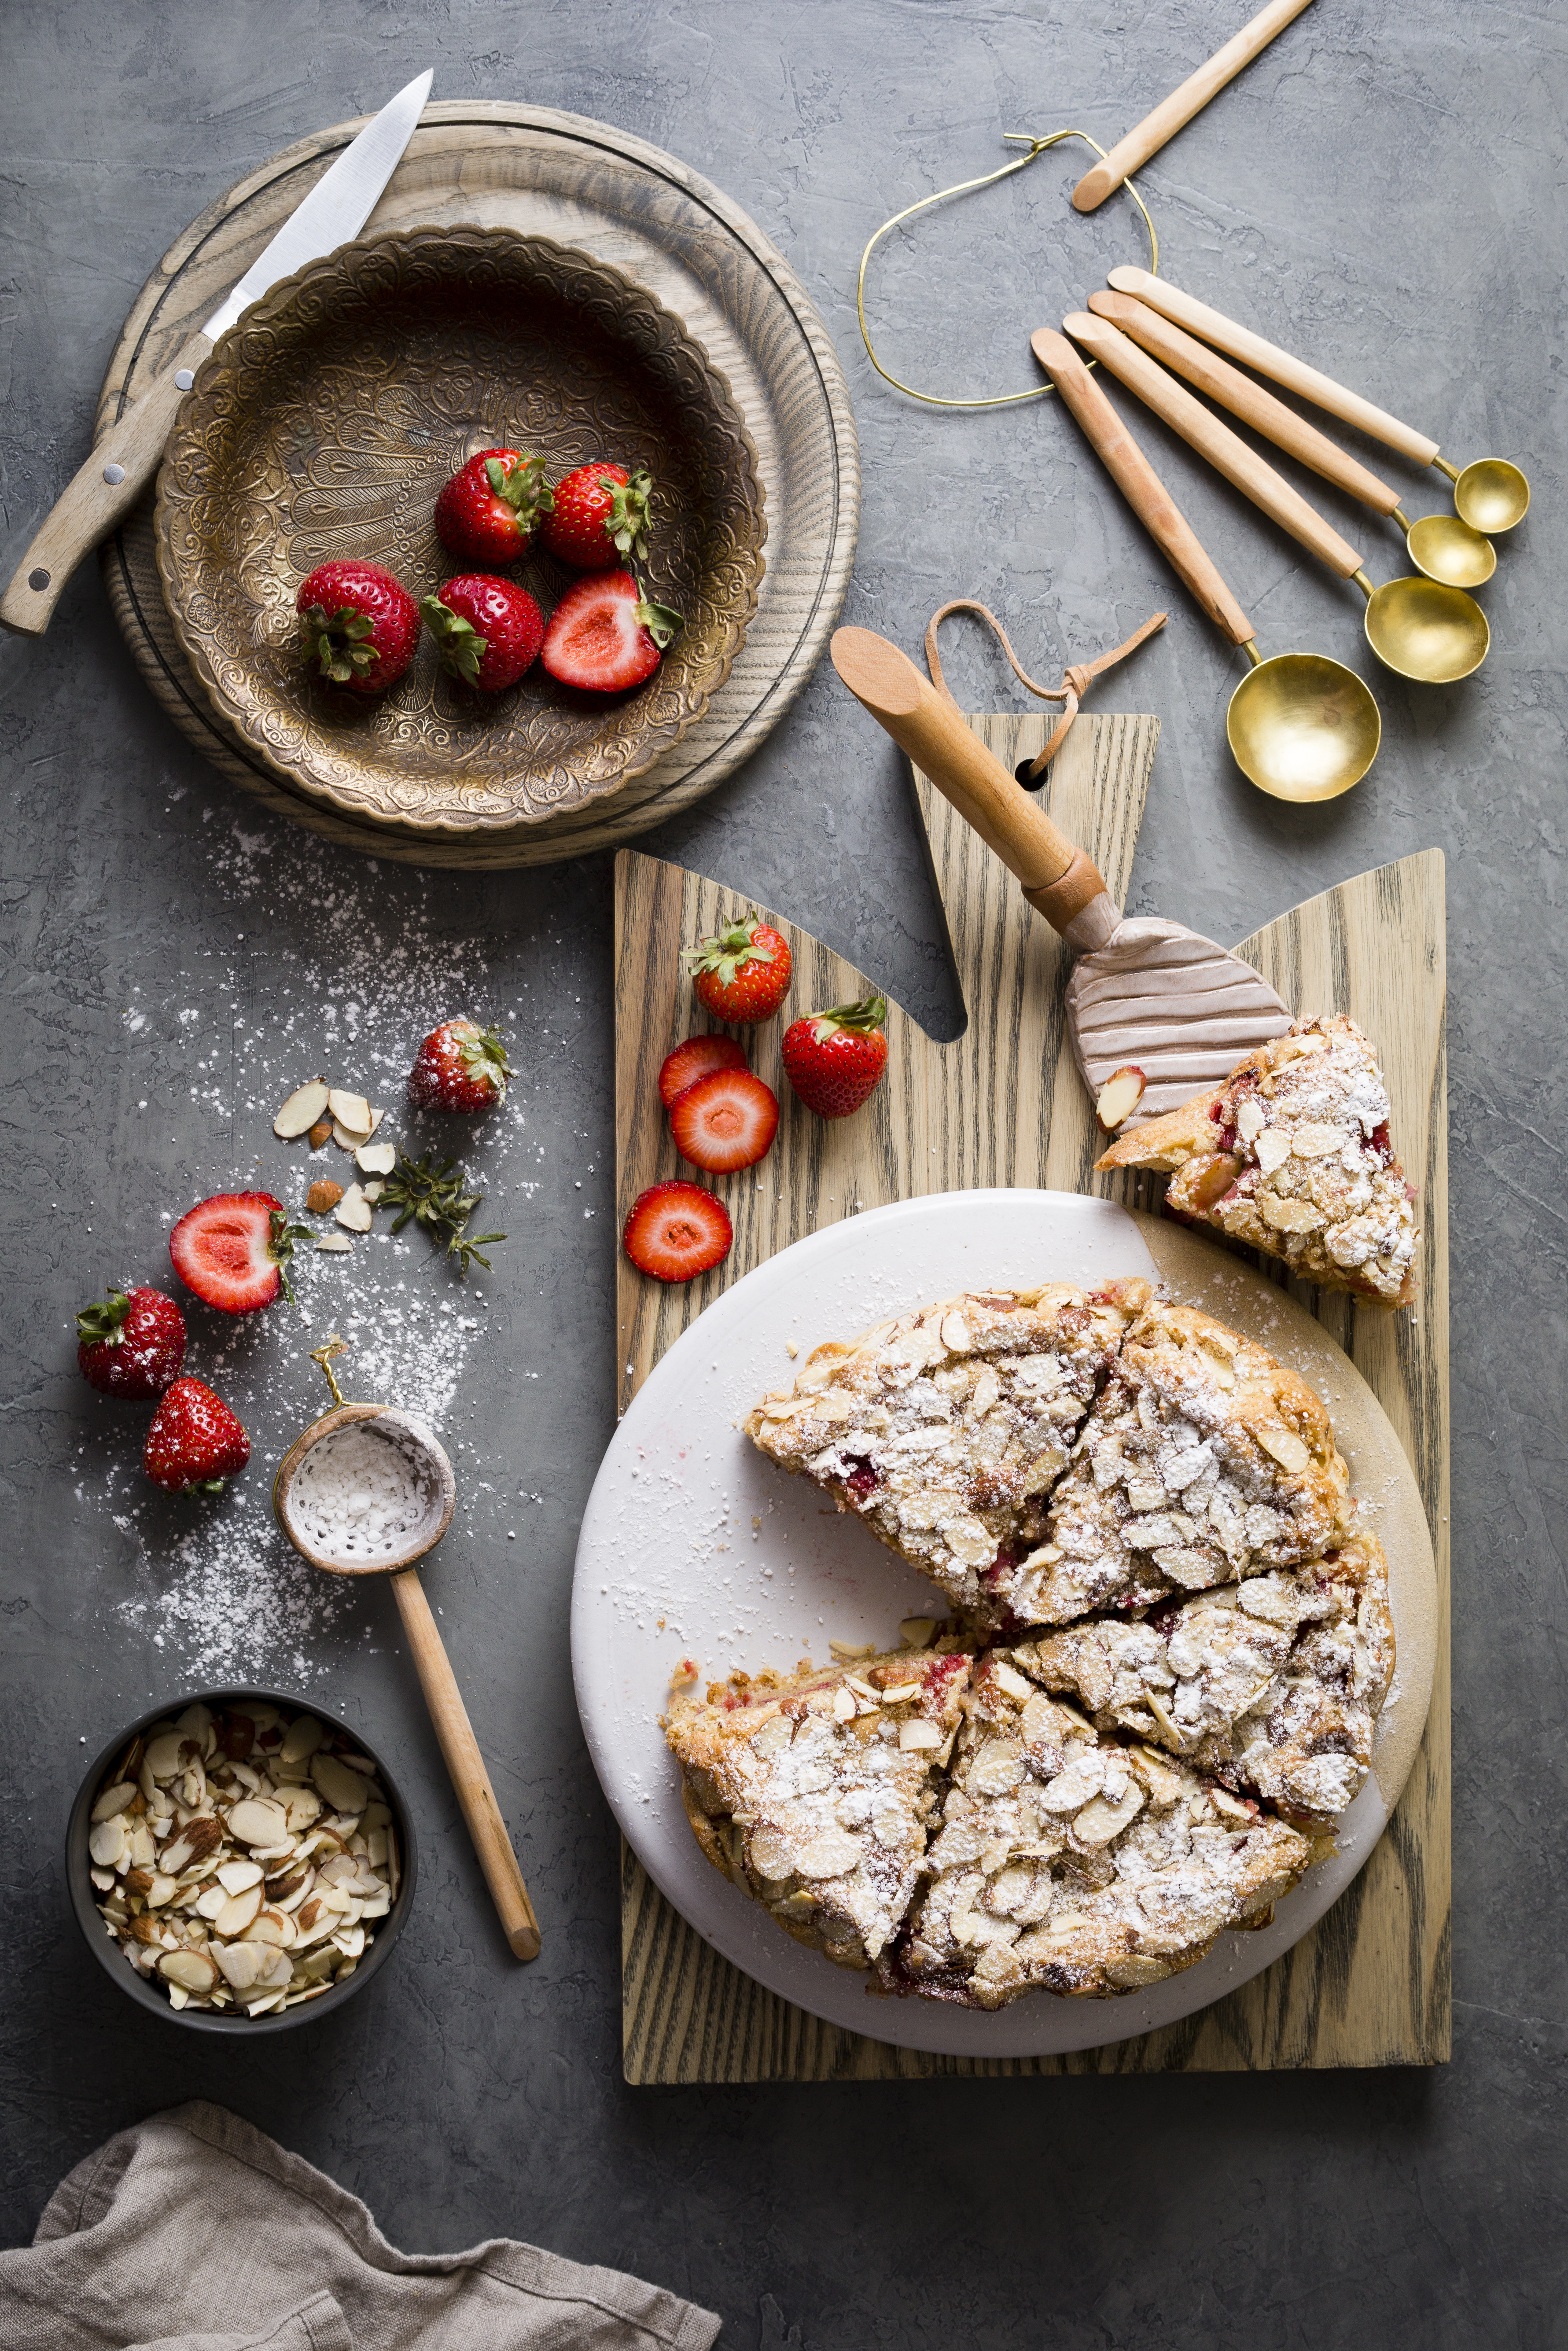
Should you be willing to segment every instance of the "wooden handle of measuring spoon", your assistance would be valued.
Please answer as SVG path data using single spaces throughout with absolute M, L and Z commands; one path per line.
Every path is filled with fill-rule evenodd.
M 1111 322 L 1156 359 L 1297 459 L 1379 514 L 1394 515 L 1401 495 L 1257 382 L 1146 303 L 1130 295 L 1096 291 L 1088 298 L 1088 309 L 1098 319 Z
M 1274 469 L 1166 371 L 1113 325 L 1100 317 L 1082 312 L 1068 315 L 1063 328 L 1083 350 L 1098 360 L 1249 499 L 1333 570 L 1348 580 L 1363 568 L 1363 559 Z
M 1081 214 L 1092 211 L 1191 120 L 1309 5 L 1309 0 L 1271 0 L 1269 5 L 1113 147 L 1074 189 L 1071 201 Z
M 509 1947 L 519 1960 L 532 1960 L 540 1950 L 540 1935 L 535 1913 L 444 1645 L 415 1569 L 394 1572 L 390 1579 L 400 1607 L 404 1631 L 453 1785 Z
M 1070 342 L 1060 333 L 1041 329 L 1031 337 L 1031 348 L 1128 502 L 1199 604 L 1238 646 L 1251 643 L 1255 631 L 1176 507 Z
M 1423 465 L 1432 464 L 1439 445 L 1278 347 L 1141 267 L 1119 266 L 1109 272 L 1109 284 L 1119 292 L 1134 295 L 1224 351 Z
M 830 649 L 834 667 L 847 687 L 1019 879 L 1026 900 L 1076 947 L 1101 944 L 1119 918 L 1094 863 L 1059 831 L 1038 802 L 976 737 L 954 705 L 934 688 L 902 651 L 873 632 L 846 626 L 834 632 Z

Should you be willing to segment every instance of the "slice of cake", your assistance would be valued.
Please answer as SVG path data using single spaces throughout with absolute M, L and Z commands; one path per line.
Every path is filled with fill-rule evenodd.
M 1121 1730 L 1169 1750 L 1239 1793 L 1259 1799 L 1303 1829 L 1322 1833 L 1354 1799 L 1370 1769 L 1375 1724 L 1393 1677 L 1395 1646 L 1385 1555 L 1374 1536 L 1354 1531 L 1341 1550 L 1299 1569 L 1274 1569 L 1238 1585 L 1162 1603 L 1142 1622 L 1098 1619 L 1048 1635 L 1033 1646 L 1030 1669 L 1052 1691 L 1071 1692 L 1104 1733 Z
M 1411 1190 L 1389 1137 L 1389 1099 L 1373 1046 L 1354 1022 L 1340 1015 L 1301 1022 L 1242 1059 L 1223 1085 L 1136 1129 L 1100 1157 L 1099 1170 L 1134 1165 L 1175 1171 L 1166 1196 L 1169 1209 L 1284 1260 L 1301 1278 L 1395 1307 L 1408 1304 L 1414 1293 L 1414 1258 L 1418 1235 Z
M 1112 1739 L 1037 1686 L 1030 1648 L 991 1652 L 975 1666 L 941 1818 L 925 1865 L 929 1882 L 909 1927 L 879 1970 L 884 1987 L 991 2010 L 1037 1988 L 1075 1996 L 1103 1996 L 1151 1984 L 1197 1962 L 1222 1928 L 1262 1924 L 1312 1857 L 1308 1838 L 1153 1746 Z
M 1065 1467 L 1071 1446 L 1132 1323 L 1153 1295 L 1146 1281 L 1110 1281 L 1090 1293 L 1066 1283 L 953 1297 L 876 1327 L 852 1343 L 819 1345 L 790 1386 L 765 1397 L 744 1424 L 758 1447 L 784 1468 L 809 1476 L 907 1562 L 935 1580 L 949 1601 L 979 1621 L 998 1622 L 998 1592 L 1044 1535 L 1046 1496 Z
M 672 1703 L 664 1726 L 669 1745 L 681 1762 L 686 1814 L 707 1858 L 798 1939 L 845 1966 L 865 1969 L 878 1959 L 895 1932 L 915 1893 L 941 1771 L 950 1753 L 973 1659 L 966 1651 L 942 1646 L 936 1650 L 908 1651 L 789 1680 L 741 1675 Z
M 1094 1405 L 1048 1510 L 1045 1541 L 994 1580 L 994 1592 L 1017 1625 L 1064 1624 L 1099 1609 L 1140 1609 L 1173 1592 L 1202 1590 L 1322 1557 L 1341 1543 L 1349 1523 L 1348 1475 L 1322 1403 L 1302 1380 L 1260 1347 L 1198 1311 L 1154 1300 L 1129 1332 L 1105 1389 Z

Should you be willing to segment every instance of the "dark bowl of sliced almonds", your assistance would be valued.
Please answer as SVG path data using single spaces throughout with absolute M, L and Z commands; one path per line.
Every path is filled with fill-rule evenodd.
M 114 1980 L 141 2006 L 203 2032 L 249 2035 L 292 2026 L 336 2010 L 383 1966 L 412 1906 L 417 1866 L 412 1819 L 390 1772 L 364 1740 L 305 1699 L 289 1693 L 245 1688 L 204 1692 L 150 1711 L 104 1750 L 81 1785 L 67 1829 L 67 1870 L 72 1905 L 90 1948 Z

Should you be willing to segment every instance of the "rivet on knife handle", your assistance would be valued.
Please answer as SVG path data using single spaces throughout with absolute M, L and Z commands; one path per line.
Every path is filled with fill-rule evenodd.
M 85 556 L 112 530 L 155 475 L 188 383 L 214 346 L 199 333 L 182 348 L 172 363 L 103 436 L 44 521 L 0 601 L 0 624 L 16 633 L 37 637 L 45 632 L 63 589 Z

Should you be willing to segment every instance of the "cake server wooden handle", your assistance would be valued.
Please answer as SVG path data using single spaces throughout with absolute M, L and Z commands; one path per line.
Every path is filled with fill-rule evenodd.
M 154 476 L 192 378 L 214 346 L 204 334 L 197 333 L 183 348 L 168 368 L 101 438 L 40 527 L 0 600 L 0 625 L 16 633 L 39 637 L 45 632 L 62 590 L 86 555 L 110 534 Z
M 1251 378 L 1143 300 L 1127 294 L 1096 291 L 1088 298 L 1088 309 L 1097 318 L 1110 321 L 1153 356 L 1289 454 L 1382 516 L 1396 514 L 1401 495 Z
M 1031 339 L 1031 347 L 1124 495 L 1197 601 L 1237 646 L 1252 642 L 1254 630 L 1190 528 L 1070 342 L 1061 333 L 1040 329 Z
M 1421 465 L 1431 465 L 1438 455 L 1438 444 L 1278 347 L 1141 267 L 1119 266 L 1109 272 L 1109 283 L 1116 291 L 1134 295 L 1205 340 Z
M 509 1946 L 518 1960 L 531 1960 L 539 1954 L 540 1936 L 536 1916 L 444 1647 L 416 1571 L 411 1567 L 391 1574 L 406 1636 L 451 1780 Z
M 1044 810 L 973 733 L 955 706 L 931 684 L 901 650 L 873 632 L 847 626 L 834 632 L 830 650 L 834 667 L 847 687 L 1019 879 L 1028 902 L 1076 947 L 1099 944 L 1119 918 L 1100 873 L 1088 856 L 1058 830 Z
M 1102 363 L 1260 508 L 1337 573 L 1348 580 L 1363 568 L 1363 559 L 1292 486 L 1150 355 L 1103 318 L 1084 312 L 1070 314 L 1062 324 L 1076 342 Z
M 1073 190 L 1071 202 L 1082 214 L 1092 211 L 1190 120 L 1309 5 L 1309 0 L 1271 0 L 1270 4 L 1118 142 Z

